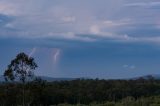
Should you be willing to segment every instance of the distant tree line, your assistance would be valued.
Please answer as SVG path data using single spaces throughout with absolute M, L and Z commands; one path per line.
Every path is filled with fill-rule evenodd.
M 79 79 L 71 81 L 63 81 L 47 82 L 40 79 L 37 79 L 29 83 L 28 81 L 25 85 L 26 92 L 25 90 L 25 103 L 31 106 L 38 106 L 42 105 L 43 106 L 56 105 L 65 103 L 72 104 L 85 104 L 87 105 L 94 102 L 98 104 L 101 104 L 106 102 L 107 101 L 114 102 L 118 102 L 122 100 L 123 98 L 130 97 L 134 98 L 136 101 L 138 98 L 145 97 L 149 97 L 156 96 L 160 95 L 160 80 L 144 80 L 140 79 L 136 80 L 97 80 L 99 79 L 94 80 L 90 79 L 86 80 Z M 0 86 L 0 102 L 2 106 L 17 106 L 17 104 L 22 104 L 23 93 L 21 89 L 25 86 L 21 83 L 2 83 Z

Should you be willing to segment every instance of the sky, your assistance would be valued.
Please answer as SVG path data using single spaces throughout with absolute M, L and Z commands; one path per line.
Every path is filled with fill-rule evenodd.
M 0 0 L 0 74 L 3 75 L 3 73 L 10 61 L 15 58 L 18 53 L 24 52 L 35 59 L 39 67 L 35 70 L 35 74 L 37 75 L 53 77 L 77 78 L 81 77 L 110 79 L 129 78 L 152 74 L 160 74 L 160 4 L 160 0 Z

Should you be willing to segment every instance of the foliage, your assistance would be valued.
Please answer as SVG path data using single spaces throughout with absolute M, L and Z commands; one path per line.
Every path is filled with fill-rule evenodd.
M 26 101 L 26 103 L 31 106 L 41 106 L 39 105 L 46 106 L 52 105 L 69 106 L 88 106 L 86 105 L 93 106 L 156 106 L 160 105 L 160 80 L 144 80 L 140 79 L 136 80 L 111 80 L 85 79 L 87 80 L 79 79 L 71 81 L 63 81 L 47 82 L 40 79 L 36 79 L 36 80 L 29 82 L 28 81 L 25 85 L 26 91 L 25 95 Z M 11 104 L 8 103 L 12 103 L 12 105 L 12 106 L 16 106 L 22 104 L 22 100 L 17 98 L 22 98 L 22 92 L 20 92 L 23 86 L 23 84 L 16 82 L 18 83 L 4 83 L 0 84 L 0 100 L 1 104 L 5 104 L 5 106 L 10 106 Z
M 9 63 L 8 67 L 6 71 L 5 69 L 4 76 L 7 81 L 10 80 L 12 81 L 16 79 L 17 78 L 24 83 L 25 83 L 27 77 L 31 77 L 33 74 L 33 70 L 35 70 L 35 69 L 37 66 L 38 65 L 34 62 L 34 58 L 30 57 L 24 53 L 19 53 L 16 57 L 16 58 L 12 60 L 10 64 Z
M 33 77 L 33 69 L 34 71 L 36 67 L 37 69 L 37 65 L 34 61 L 34 58 L 33 58 L 29 56 L 24 53 L 19 53 L 16 57 L 16 58 L 12 60 L 10 64 L 8 66 L 7 70 L 5 70 L 4 75 L 6 81 L 13 81 L 18 80 L 16 81 L 21 81 L 23 85 L 21 89 L 22 89 L 23 99 L 22 97 L 23 105 L 24 106 L 26 105 L 25 94 L 26 96 L 25 85 L 25 84 L 27 80 L 27 78 L 29 78 Z M 15 103 L 17 102 L 15 101 L 11 101 Z

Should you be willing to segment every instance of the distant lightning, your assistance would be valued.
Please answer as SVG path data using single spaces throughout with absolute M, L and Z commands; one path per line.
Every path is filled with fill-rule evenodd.
M 29 57 L 33 56 L 35 53 L 37 49 L 38 48 L 34 47 L 29 54 Z
M 29 54 L 29 58 L 34 55 L 37 49 L 38 48 L 34 47 Z M 29 68 L 27 68 L 26 71 L 29 72 Z
M 56 64 L 58 60 L 58 58 L 60 54 L 60 50 L 58 49 L 54 50 L 55 54 L 54 52 L 53 57 L 54 64 Z

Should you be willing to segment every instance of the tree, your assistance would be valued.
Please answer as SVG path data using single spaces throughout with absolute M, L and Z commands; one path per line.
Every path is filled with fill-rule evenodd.
M 22 52 L 23 53 L 19 53 L 16 57 L 16 58 L 12 60 L 10 64 L 8 66 L 7 70 L 5 70 L 4 75 L 6 81 L 13 81 L 17 80 L 22 82 L 23 86 L 23 106 L 25 105 L 25 84 L 28 78 L 32 78 L 34 76 L 34 72 L 33 71 L 38 67 L 34 60 L 34 58 L 30 57 L 24 53 Z

